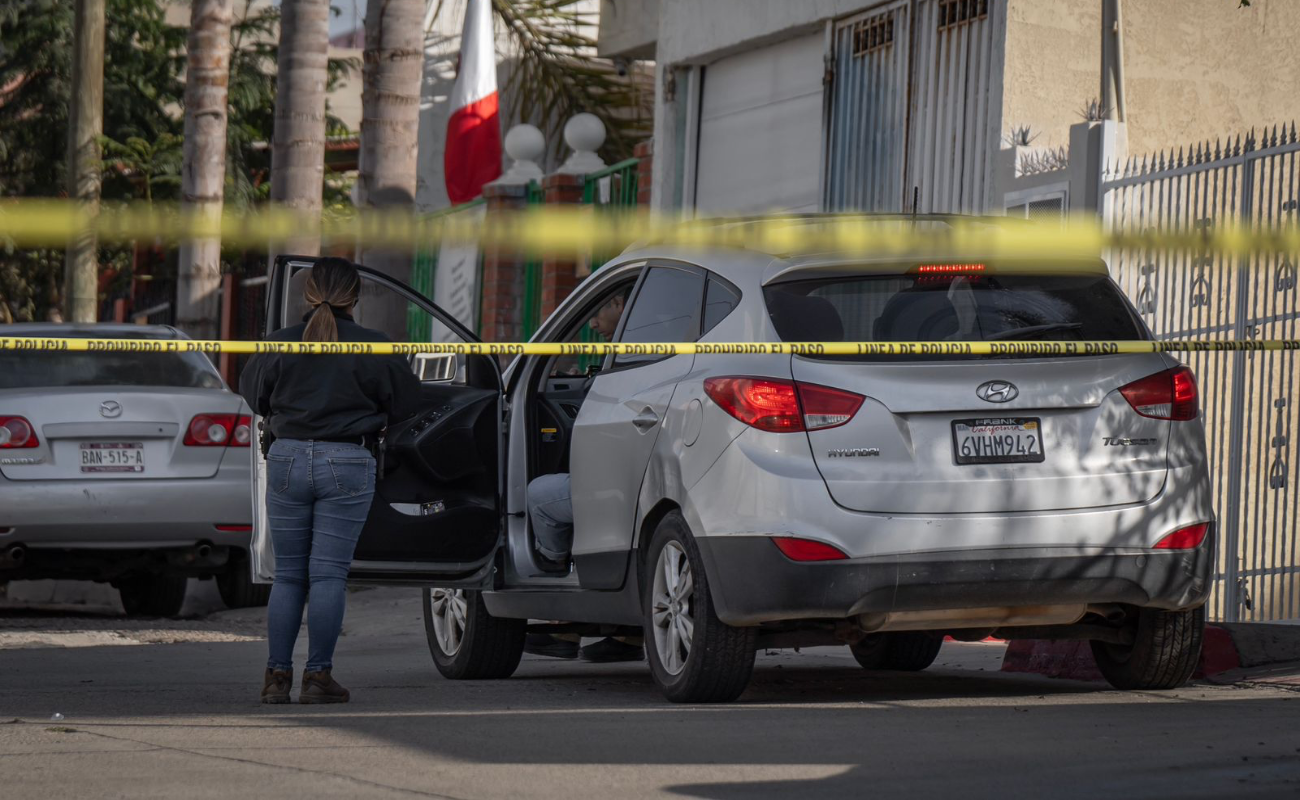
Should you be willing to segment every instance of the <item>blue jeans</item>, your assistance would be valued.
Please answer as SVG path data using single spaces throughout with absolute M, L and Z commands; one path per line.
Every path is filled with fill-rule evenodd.
M 309 602 L 308 627 L 309 643 L 306 671 L 331 670 L 332 657 L 341 630 L 345 606 L 346 582 L 354 550 L 367 517 L 375 489 L 375 461 L 369 451 L 359 445 L 279 439 L 273 443 L 268 454 L 266 502 L 277 569 L 268 607 L 269 668 L 291 670 L 294 649 L 305 606 Z
M 574 531 L 574 519 L 572 507 L 570 475 L 566 473 L 555 473 L 540 476 L 531 481 L 527 488 L 527 499 L 537 551 L 554 562 L 567 562 L 572 546 Z

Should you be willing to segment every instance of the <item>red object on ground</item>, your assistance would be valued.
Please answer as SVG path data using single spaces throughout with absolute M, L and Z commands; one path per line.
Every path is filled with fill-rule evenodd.
M 1089 642 L 1071 641 L 1015 640 L 1009 644 L 1002 666 L 1002 671 L 1036 673 L 1055 678 L 1096 681 L 1104 679 L 1096 666 Z M 1195 677 L 1211 677 L 1242 667 L 1238 650 L 1228 629 L 1213 625 L 1207 625 L 1200 660 Z

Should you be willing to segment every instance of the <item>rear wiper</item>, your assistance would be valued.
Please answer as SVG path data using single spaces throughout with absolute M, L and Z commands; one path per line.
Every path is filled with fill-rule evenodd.
M 1082 327 L 1082 323 L 1066 323 L 1062 322 L 1022 327 L 1000 332 L 989 337 L 990 340 L 1031 338 L 1040 334 L 1064 331 L 1077 330 Z

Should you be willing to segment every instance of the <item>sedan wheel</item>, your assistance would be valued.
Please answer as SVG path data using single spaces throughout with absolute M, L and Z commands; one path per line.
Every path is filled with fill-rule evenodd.
M 439 672 L 449 679 L 496 679 L 509 677 L 516 669 L 522 656 L 525 641 L 527 620 L 494 618 L 488 612 L 479 591 L 434 588 L 423 591 L 426 636 L 431 655 Z
M 690 655 L 694 630 L 694 582 L 690 562 L 681 546 L 670 541 L 661 551 L 655 573 L 652 610 L 655 643 L 661 664 L 670 675 L 679 675 Z

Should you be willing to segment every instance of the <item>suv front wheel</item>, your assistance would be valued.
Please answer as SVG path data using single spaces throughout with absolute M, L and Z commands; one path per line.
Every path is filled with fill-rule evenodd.
M 1129 645 L 1119 645 L 1098 641 L 1090 643 L 1099 670 L 1111 685 L 1121 690 L 1152 690 L 1173 689 L 1183 686 L 1191 677 L 1199 661 L 1205 625 L 1204 606 L 1184 611 L 1168 611 L 1152 608 L 1138 609 L 1134 642 Z
M 646 648 L 653 676 L 669 701 L 690 703 L 731 702 L 743 693 L 751 677 L 756 653 L 756 628 L 731 627 L 717 617 L 710 595 L 707 577 L 699 551 L 685 521 L 679 513 L 671 512 L 659 523 L 652 537 L 642 577 Z
M 490 615 L 478 591 L 435 588 L 423 590 L 423 604 L 427 642 L 436 667 L 445 678 L 457 680 L 501 679 L 510 677 L 519 665 L 525 644 L 527 620 L 494 618 Z

